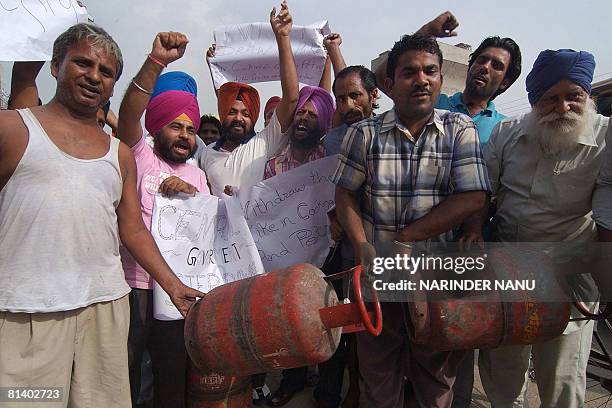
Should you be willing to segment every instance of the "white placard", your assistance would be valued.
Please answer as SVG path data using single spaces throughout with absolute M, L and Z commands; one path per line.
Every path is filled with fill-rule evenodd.
M 214 36 L 216 47 L 215 56 L 209 60 L 214 85 L 217 89 L 226 82 L 254 83 L 280 80 L 278 49 L 274 34 L 269 23 L 248 23 L 250 24 L 230 25 L 217 27 L 214 32 Z M 319 85 L 326 57 L 323 41 L 324 36 L 330 33 L 327 21 L 323 21 L 309 26 L 293 26 L 290 36 L 299 82 L 309 85 Z
M 73 0 L 0 0 L 0 27 L 2 27 L 2 41 L 0 41 L 0 61 L 51 61 L 53 43 L 57 37 L 69 27 L 80 22 L 89 22 L 89 17 L 86 9 L 79 1 Z
M 194 197 L 165 198 L 161 196 L 156 196 L 152 219 L 151 232 L 165 260 L 183 283 L 205 293 L 222 284 L 249 277 L 263 272 L 263 268 L 254 242 L 240 208 L 239 202 L 235 197 L 219 199 L 215 196 L 198 194 Z M 154 286 L 154 318 L 161 320 L 177 320 L 182 318 L 180 314 L 161 287 L 155 281 Z
M 248 188 L 241 188 L 237 193 L 243 213 L 259 252 L 265 272 L 305 262 L 321 267 L 328 253 L 330 245 L 329 225 L 327 213 L 334 205 L 335 186 L 330 180 L 337 166 L 339 156 L 331 156 L 308 163 L 290 171 L 268 179 Z

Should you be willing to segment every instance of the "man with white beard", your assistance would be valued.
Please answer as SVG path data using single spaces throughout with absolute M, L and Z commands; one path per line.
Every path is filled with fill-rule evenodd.
M 492 190 L 497 206 L 494 234 L 500 242 L 562 242 L 578 249 L 574 251 L 558 251 L 552 253 L 554 263 L 568 262 L 570 257 L 580 256 L 584 244 L 595 240 L 596 234 L 595 224 L 591 217 L 591 200 L 604 154 L 608 119 L 596 113 L 590 94 L 595 62 L 593 56 L 586 51 L 560 50 L 547 50 L 540 53 L 526 81 L 528 97 L 533 109 L 530 113 L 500 122 L 494 130 L 484 152 Z M 543 407 L 583 407 L 586 386 L 586 368 L 591 342 L 593 322 L 570 322 L 563 334 L 551 340 L 531 346 L 509 346 L 480 352 L 479 365 L 482 384 L 494 408 L 527 406 L 526 392 L 529 357 L 532 352 L 540 398 Z M 468 241 L 480 240 L 481 223 L 474 216 L 467 228 Z

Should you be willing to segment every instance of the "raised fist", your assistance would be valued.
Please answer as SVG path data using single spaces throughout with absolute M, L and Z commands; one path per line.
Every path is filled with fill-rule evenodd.
M 323 43 L 325 48 L 327 49 L 331 47 L 338 47 L 341 45 L 342 41 L 340 34 L 336 33 L 331 33 L 324 38 Z
M 184 34 L 176 32 L 161 32 L 156 35 L 151 52 L 152 57 L 167 65 L 168 65 L 174 61 L 179 59 L 184 55 L 188 41 L 187 37 Z
M 446 11 L 423 26 L 418 32 L 425 35 L 441 38 L 457 36 L 457 32 L 453 31 L 459 26 L 459 24 L 456 18 L 450 11 Z
M 276 9 L 274 6 L 270 14 L 270 23 L 273 31 L 276 36 L 289 36 L 292 26 L 292 17 L 290 13 L 287 4 L 285 0 L 281 4 L 281 9 L 277 16 L 276 13 Z

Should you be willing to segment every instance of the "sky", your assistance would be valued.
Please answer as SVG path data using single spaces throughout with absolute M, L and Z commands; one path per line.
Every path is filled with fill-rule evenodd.
M 411 0 L 309 0 L 288 0 L 295 24 L 305 25 L 328 19 L 332 32 L 339 32 L 343 38 L 342 49 L 347 64 L 361 64 L 369 67 L 371 60 L 387 49 L 403 34 L 414 32 L 424 24 L 446 10 L 453 12 L 459 21 L 458 36 L 441 40 L 449 44 L 468 43 L 475 49 L 484 38 L 491 35 L 512 37 L 521 47 L 523 61 L 522 75 L 512 87 L 495 100 L 498 110 L 510 116 L 529 110 L 525 89 L 525 78 L 539 52 L 545 49 L 569 48 L 593 52 L 597 61 L 594 82 L 612 77 L 612 55 L 609 36 L 611 26 L 612 4 L 611 0 L 589 0 L 575 1 L 563 0 L 515 1 L 497 2 L 476 0 L 416 2 Z M 141 66 L 150 50 L 156 33 L 160 31 L 181 31 L 191 39 L 184 57 L 170 65 L 169 70 L 182 70 L 191 74 L 198 82 L 198 97 L 202 113 L 216 112 L 216 100 L 209 71 L 205 61 L 205 51 L 213 41 L 213 29 L 220 25 L 268 21 L 271 8 L 280 4 L 269 0 L 184 0 L 180 1 L 170 0 L 83 0 L 94 20 L 111 34 L 121 47 L 125 64 L 123 76 L 117 83 L 112 101 L 112 109 L 117 111 L 128 83 Z M 47 64 L 39 76 L 38 83 L 42 100 L 47 101 L 53 96 L 55 85 Z M 271 95 L 280 95 L 280 83 L 256 83 L 263 104 Z M 3 84 L 8 83 L 10 76 L 10 63 L 3 63 Z M 380 112 L 393 106 L 391 101 L 383 96 Z

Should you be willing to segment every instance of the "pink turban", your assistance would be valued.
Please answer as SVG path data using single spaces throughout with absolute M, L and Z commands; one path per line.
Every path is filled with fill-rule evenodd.
M 145 127 L 151 135 L 157 134 L 160 130 L 183 114 L 189 117 L 197 131 L 199 127 L 200 119 L 200 115 L 198 103 L 196 98 L 193 94 L 183 91 L 168 91 L 159 95 L 150 101 L 147 107 L 145 117 Z
M 155 135 L 164 127 L 182 115 L 186 115 L 190 119 L 197 131 L 200 123 L 200 116 L 199 107 L 197 99 L 197 88 L 194 78 L 183 72 L 177 71 L 163 74 L 158 79 L 154 90 L 147 106 L 145 116 L 145 127 L 151 135 Z
M 325 135 L 331 126 L 333 115 L 335 111 L 335 102 L 330 93 L 322 88 L 313 86 L 304 86 L 300 91 L 296 111 L 302 108 L 307 101 L 311 101 L 317 114 L 319 127 L 322 135 Z

